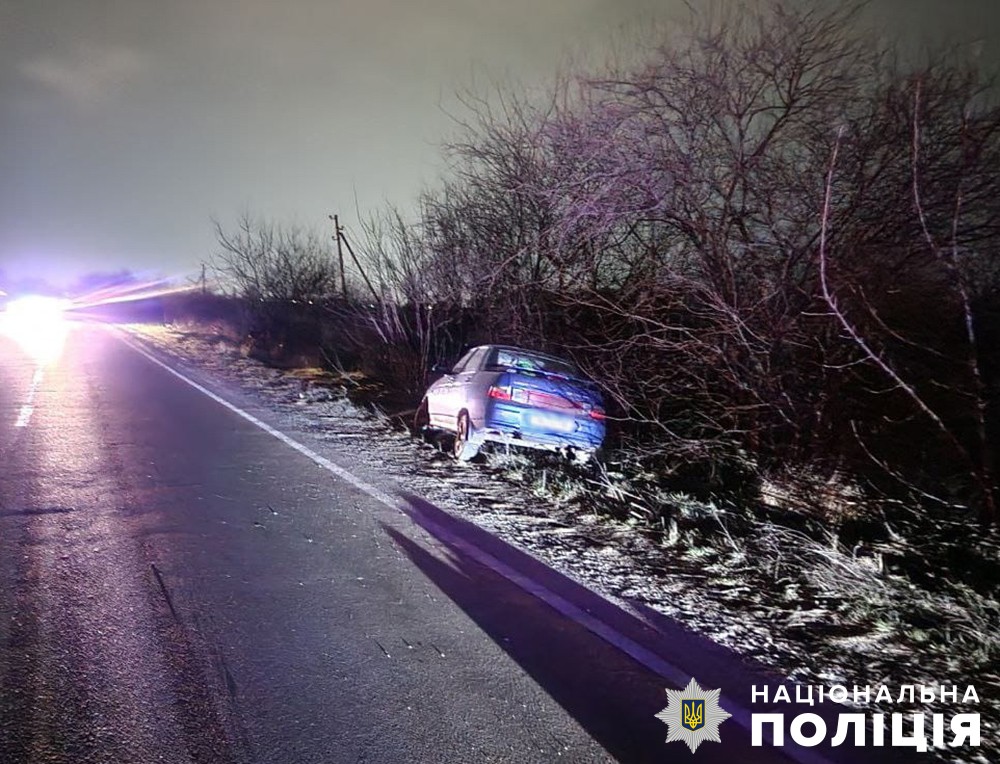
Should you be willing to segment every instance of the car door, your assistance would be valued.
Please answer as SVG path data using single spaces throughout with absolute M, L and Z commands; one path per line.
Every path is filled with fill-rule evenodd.
M 446 373 L 429 388 L 427 395 L 429 420 L 435 426 L 455 429 L 458 411 L 457 388 L 460 374 L 479 348 L 475 348 L 467 352 L 455 365 L 450 372 Z
M 452 414 L 456 421 L 459 412 L 465 410 L 469 412 L 474 421 L 481 419 L 482 393 L 478 388 L 477 382 L 483 362 L 490 348 L 485 346 L 474 349 L 470 355 L 465 359 L 465 363 L 455 376 Z

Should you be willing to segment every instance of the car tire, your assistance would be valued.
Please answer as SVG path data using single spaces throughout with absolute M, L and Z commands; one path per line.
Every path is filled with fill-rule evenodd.
M 472 460 L 478 454 L 480 446 L 473 439 L 473 434 L 471 421 L 467 413 L 463 411 L 459 415 L 457 420 L 453 451 L 455 458 L 461 462 L 467 462 Z
M 597 460 L 599 453 L 598 449 L 587 450 L 579 449 L 572 449 L 569 454 L 569 461 L 573 464 L 582 467 L 592 463 Z

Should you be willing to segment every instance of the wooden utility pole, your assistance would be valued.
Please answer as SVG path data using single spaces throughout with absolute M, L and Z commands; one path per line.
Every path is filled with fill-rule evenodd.
M 336 214 L 328 217 L 334 222 L 335 232 L 341 288 L 342 297 L 346 302 L 347 296 L 346 280 L 342 245 L 342 230 L 339 224 L 339 218 Z
M 379 295 L 366 274 L 352 248 L 348 240 L 341 229 L 338 236 L 338 248 L 340 240 L 346 246 L 351 259 L 372 295 L 375 301 L 379 302 Z
M 201 267 L 201 275 L 200 277 L 201 291 L 202 295 L 207 294 L 207 291 L 206 264 L 202 262 Z

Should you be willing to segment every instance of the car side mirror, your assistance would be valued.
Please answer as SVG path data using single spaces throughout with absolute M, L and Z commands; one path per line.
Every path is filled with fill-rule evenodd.
M 437 364 L 432 367 L 431 372 L 438 374 L 451 374 L 453 367 L 448 365 L 442 364 Z

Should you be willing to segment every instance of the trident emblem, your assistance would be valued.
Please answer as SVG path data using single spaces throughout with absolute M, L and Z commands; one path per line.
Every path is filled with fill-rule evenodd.
M 697 730 L 704 726 L 705 722 L 705 701 L 700 699 L 682 700 L 682 722 L 685 727 L 693 731 Z

